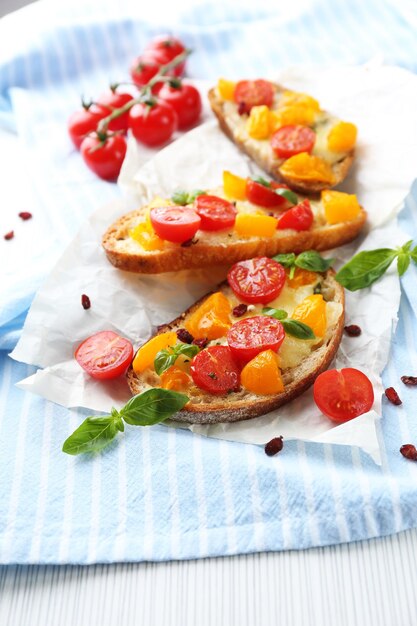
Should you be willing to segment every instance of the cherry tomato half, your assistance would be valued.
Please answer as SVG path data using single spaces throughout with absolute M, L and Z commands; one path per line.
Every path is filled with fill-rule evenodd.
M 340 423 L 354 418 L 370 410 L 374 401 L 374 395 L 372 383 L 364 373 L 354 368 L 345 368 L 340 370 L 334 369 L 325 371 L 318 376 L 314 384 L 313 392 L 315 401 L 321 412 L 333 421 Z
M 95 133 L 86 137 L 81 144 L 81 154 L 87 166 L 96 174 L 101 178 L 108 181 L 115 181 L 119 174 L 126 153 L 127 147 L 126 139 L 123 135 L 117 134 L 108 136 L 103 142 Z
M 134 351 L 131 343 L 112 331 L 101 331 L 84 340 L 78 347 L 75 352 L 75 358 L 80 365 L 91 377 L 101 380 L 113 379 L 123 374 L 126 370 L 132 360 Z
M 286 125 L 288 126 L 283 126 L 272 135 L 271 140 L 271 146 L 276 155 L 280 158 L 288 158 L 297 154 L 304 152 L 310 153 L 314 147 L 316 136 L 315 132 L 310 127 L 299 125 Z
M 274 192 L 275 189 L 289 189 L 288 185 L 279 184 L 274 181 L 270 181 L 270 186 L 269 188 L 249 178 L 248 177 L 246 184 L 246 193 L 247 199 L 252 203 L 267 208 L 277 208 L 284 209 L 293 205 L 284 197 L 279 195 Z
M 211 231 L 215 231 L 233 227 L 236 218 L 237 212 L 233 204 L 219 197 L 210 195 L 201 195 L 196 198 L 194 205 L 197 213 L 201 219 L 201 230 Z
M 268 81 L 261 79 L 255 80 L 246 80 L 240 81 L 236 84 L 234 92 L 234 100 L 239 106 L 239 111 L 243 113 L 250 113 L 253 106 L 265 105 L 269 107 L 272 105 L 275 92 L 273 85 Z
M 232 266 L 228 273 L 228 281 L 230 286 L 237 297 L 246 302 L 267 304 L 276 298 L 279 294 L 284 286 L 286 278 L 286 274 L 283 266 L 272 259 L 265 257 L 257 257 L 252 259 L 241 261 Z
M 107 116 L 115 109 L 123 106 L 134 98 L 131 94 L 123 92 L 119 92 L 115 90 L 109 89 L 109 91 L 102 94 L 97 101 L 99 105 L 103 106 L 103 108 L 107 109 Z M 127 131 L 129 118 L 129 113 L 127 112 L 119 117 L 111 121 L 108 127 L 109 131 Z
M 129 125 L 135 138 L 145 144 L 152 147 L 161 145 L 165 143 L 170 139 L 177 128 L 178 120 L 175 110 L 168 104 L 160 100 L 156 100 L 154 104 L 150 105 L 142 103 L 138 103 L 131 108 L 129 112 Z
M 201 219 L 193 209 L 185 207 L 167 206 L 169 207 L 160 207 L 152 208 L 150 212 L 150 219 L 155 232 L 160 238 L 175 243 L 182 243 L 192 239 L 199 228 L 201 223 Z
M 277 352 L 285 337 L 283 325 L 273 317 L 261 315 L 247 318 L 241 320 L 232 325 L 227 334 L 227 341 L 233 356 L 241 364 L 245 364 L 257 356 L 259 353 L 269 349 Z
M 148 44 L 145 50 L 145 56 L 153 57 L 162 65 L 168 63 L 180 54 L 185 51 L 185 46 L 180 40 L 169 35 L 157 37 Z M 185 60 L 173 70 L 173 75 L 178 76 L 183 76 L 185 69 L 186 62 Z
M 277 229 L 292 229 L 298 231 L 309 230 L 313 222 L 314 216 L 308 199 L 305 200 L 285 212 L 278 220 Z
M 202 107 L 201 97 L 199 91 L 192 85 L 183 83 L 178 87 L 172 87 L 166 82 L 159 91 L 159 98 L 171 105 L 177 113 L 178 119 L 178 128 L 183 130 L 191 127 L 198 121 L 201 115 Z
M 80 149 L 81 144 L 88 134 L 96 130 L 99 122 L 109 114 L 109 109 L 94 104 L 88 107 L 73 113 L 68 120 L 67 125 L 69 135 L 76 148 Z
M 192 360 L 190 369 L 192 378 L 195 384 L 200 388 L 210 393 L 222 395 L 230 391 L 237 391 L 240 386 L 240 370 L 233 357 L 230 349 L 226 346 L 212 346 L 200 351 Z

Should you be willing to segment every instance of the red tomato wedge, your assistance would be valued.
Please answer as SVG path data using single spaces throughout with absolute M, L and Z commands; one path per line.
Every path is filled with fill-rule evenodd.
M 351 368 L 345 368 L 340 370 L 332 369 L 324 372 L 318 376 L 314 384 L 313 392 L 315 401 L 321 412 L 333 421 L 340 423 L 354 418 L 370 410 L 374 401 L 374 394 L 372 384 L 366 375 L 357 369 Z
M 207 231 L 214 231 L 221 230 L 233 227 L 236 218 L 237 212 L 233 204 L 219 197 L 210 195 L 201 195 L 196 198 L 194 205 L 197 213 L 201 219 L 201 229 Z
M 265 105 L 269 107 L 272 105 L 275 92 L 273 85 L 268 81 L 261 79 L 255 80 L 246 80 L 240 81 L 236 84 L 234 92 L 234 100 L 239 106 L 239 112 L 245 113 L 249 113 L 253 106 Z
M 191 375 L 194 382 L 198 387 L 210 393 L 222 395 L 230 391 L 237 391 L 240 386 L 240 370 L 233 357 L 230 349 L 226 346 L 211 346 L 201 351 L 192 359 L 191 366 Z
M 280 158 L 288 158 L 302 152 L 310 153 L 314 147 L 316 136 L 315 132 L 307 126 L 297 125 L 288 125 L 282 127 L 271 136 L 271 146 L 275 153 Z
M 286 278 L 286 274 L 283 266 L 272 259 L 265 257 L 257 257 L 252 259 L 239 262 L 232 266 L 228 274 L 228 281 L 231 288 L 238 298 L 246 302 L 255 304 L 258 303 L 267 304 L 276 298 L 279 294 L 284 286 Z
M 92 377 L 99 380 L 106 380 L 118 377 L 124 373 L 131 362 L 133 357 L 133 348 L 130 342 L 112 331 L 101 331 L 84 340 L 78 347 L 75 352 L 75 358 L 82 368 Z
M 160 238 L 175 243 L 182 243 L 193 238 L 195 234 L 200 227 L 201 220 L 198 214 L 192 209 L 184 207 L 169 206 L 167 207 L 159 207 L 151 209 L 150 214 L 150 219 L 155 232 Z
M 279 184 L 274 181 L 270 181 L 270 188 L 264 185 L 249 178 L 248 177 L 246 185 L 246 195 L 249 202 L 265 208 L 278 208 L 285 209 L 292 205 L 285 197 L 281 196 L 274 192 L 275 189 L 285 189 L 289 190 L 288 186 L 284 184 Z
M 314 219 L 314 216 L 308 198 L 285 212 L 278 220 L 277 229 L 292 229 L 298 231 L 302 231 L 310 229 Z
M 277 320 L 269 316 L 254 316 L 239 321 L 232 325 L 227 334 L 227 341 L 232 354 L 239 363 L 245 364 L 257 356 L 259 353 L 269 349 L 277 352 L 285 337 L 284 329 L 281 323 Z

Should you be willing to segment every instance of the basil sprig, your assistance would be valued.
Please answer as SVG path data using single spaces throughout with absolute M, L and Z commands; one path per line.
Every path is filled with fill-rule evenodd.
M 326 259 L 319 254 L 316 250 L 307 250 L 306 252 L 302 252 L 297 257 L 292 251 L 288 254 L 278 254 L 273 257 L 273 259 L 285 267 L 288 267 L 295 270 L 296 267 L 300 267 L 304 270 L 308 270 L 311 272 L 326 272 L 332 265 L 334 259 Z
M 410 240 L 402 246 L 394 249 L 388 248 L 384 248 L 361 252 L 356 255 L 346 264 L 341 269 L 336 275 L 336 279 L 342 286 L 351 291 L 355 291 L 369 286 L 381 277 L 387 270 L 395 259 L 397 259 L 397 269 L 399 276 L 402 276 L 409 267 L 411 260 L 417 264 L 417 245 L 412 250 L 411 247 L 413 242 Z
M 283 188 L 272 188 L 271 182 L 261 177 L 258 177 L 252 180 L 271 190 L 278 195 L 283 197 L 292 204 L 294 205 L 298 204 L 298 196 L 294 192 L 289 189 Z
M 198 345 L 179 343 L 174 346 L 159 351 L 156 355 L 154 362 L 155 371 L 159 375 L 173 365 L 174 365 L 177 359 L 181 354 L 191 358 L 195 356 L 199 351 Z
M 62 448 L 63 452 L 73 455 L 89 452 L 97 452 L 108 446 L 118 433 L 124 431 L 124 422 L 131 425 L 146 426 L 156 424 L 166 420 L 183 408 L 189 399 L 185 394 L 161 388 L 153 388 L 131 398 L 123 408 L 118 411 L 113 407 L 109 416 L 88 416 L 84 421 L 65 441 Z
M 178 190 L 172 195 L 171 199 L 175 204 L 183 206 L 193 203 L 196 198 L 201 195 L 205 195 L 206 192 L 203 190 L 196 190 L 189 192 L 182 190 Z
M 264 307 L 262 310 L 262 314 L 273 317 L 279 320 L 282 324 L 286 333 L 302 340 L 315 339 L 315 336 L 311 327 L 297 320 L 291 319 L 287 319 L 288 315 L 286 311 L 281 309 L 276 309 L 269 307 Z

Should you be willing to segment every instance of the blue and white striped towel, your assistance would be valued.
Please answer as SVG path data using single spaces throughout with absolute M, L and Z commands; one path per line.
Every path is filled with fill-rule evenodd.
M 270 460 L 259 447 L 202 438 L 185 431 L 158 427 L 134 430 L 117 448 L 112 447 L 93 460 L 63 456 L 60 444 L 84 417 L 81 411 L 69 411 L 18 390 L 13 384 L 34 372 L 33 368 L 10 361 L 5 350 L 0 351 L 0 471 L 2 490 L 0 509 L 0 562 L 5 563 L 77 563 L 177 559 L 324 545 L 387 534 L 414 526 L 417 520 L 416 467 L 398 454 L 400 444 L 417 440 L 415 389 L 400 387 L 404 406 L 399 408 L 384 403 L 381 429 L 387 457 L 382 470 L 356 449 L 289 442 L 283 455 Z M 23 268 L 14 271 L 14 290 L 0 296 L 1 345 L 11 348 L 34 289 L 89 212 L 120 193 L 116 187 L 97 180 L 83 167 L 64 134 L 66 116 L 77 106 L 79 94 L 98 94 L 112 78 L 124 76 L 130 61 L 153 34 L 172 29 L 196 51 L 190 60 L 190 75 L 200 78 L 272 74 L 275 68 L 293 63 L 362 62 L 381 52 L 389 62 L 417 71 L 416 9 L 411 2 L 306 0 L 289 8 L 287 3 L 239 3 L 230 3 L 175 3 L 176 16 L 167 8 L 163 24 L 136 3 L 123 2 L 75 5 L 39 2 L 0 22 L 0 123 L 16 130 L 25 153 L 33 212 L 42 227 Z M 416 270 L 413 266 L 404 278 L 400 317 L 389 364 L 384 375 L 384 384 L 399 387 L 400 374 L 417 374 Z M 416 235 L 417 185 L 399 220 L 411 237 Z

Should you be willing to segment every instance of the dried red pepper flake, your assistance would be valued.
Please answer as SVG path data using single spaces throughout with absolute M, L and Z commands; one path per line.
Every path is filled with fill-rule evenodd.
M 400 449 L 400 453 L 406 458 L 410 460 L 417 461 L 417 451 L 416 447 L 412 444 L 403 444 Z
M 18 215 L 21 219 L 25 221 L 31 219 L 32 217 L 32 213 L 25 211 L 18 213 Z
M 266 445 L 265 443 L 265 453 L 269 456 L 273 456 L 280 452 L 282 449 L 284 444 L 283 443 L 283 438 L 282 436 L 271 439 Z
M 192 342 L 192 344 L 197 346 L 201 349 L 203 349 L 207 346 L 208 342 L 208 339 L 206 338 L 201 338 L 199 339 L 194 339 Z
M 12 231 L 14 230 L 10 231 L 4 235 L 4 239 L 6 240 L 10 240 L 13 239 L 14 235 L 14 231 Z
M 85 310 L 90 309 L 91 305 L 91 303 L 90 299 L 86 294 L 82 294 L 81 299 L 82 306 Z
M 181 328 L 176 331 L 177 336 L 179 340 L 180 341 L 184 343 L 189 344 L 193 343 L 194 339 L 194 338 L 189 331 L 188 332 L 185 328 Z
M 240 317 L 247 313 L 248 306 L 246 304 L 242 303 L 233 308 L 232 313 L 234 317 Z
M 356 337 L 360 335 L 361 335 L 362 331 L 360 327 L 357 325 L 353 324 L 344 327 L 346 334 L 352 337 Z
M 403 376 L 402 375 L 401 380 L 405 385 L 410 386 L 416 386 L 417 384 L 417 376 Z
M 401 399 L 399 398 L 398 394 L 394 388 L 392 387 L 388 387 L 390 388 L 385 389 L 385 394 L 387 398 L 392 404 L 397 405 L 401 405 L 402 403 Z

